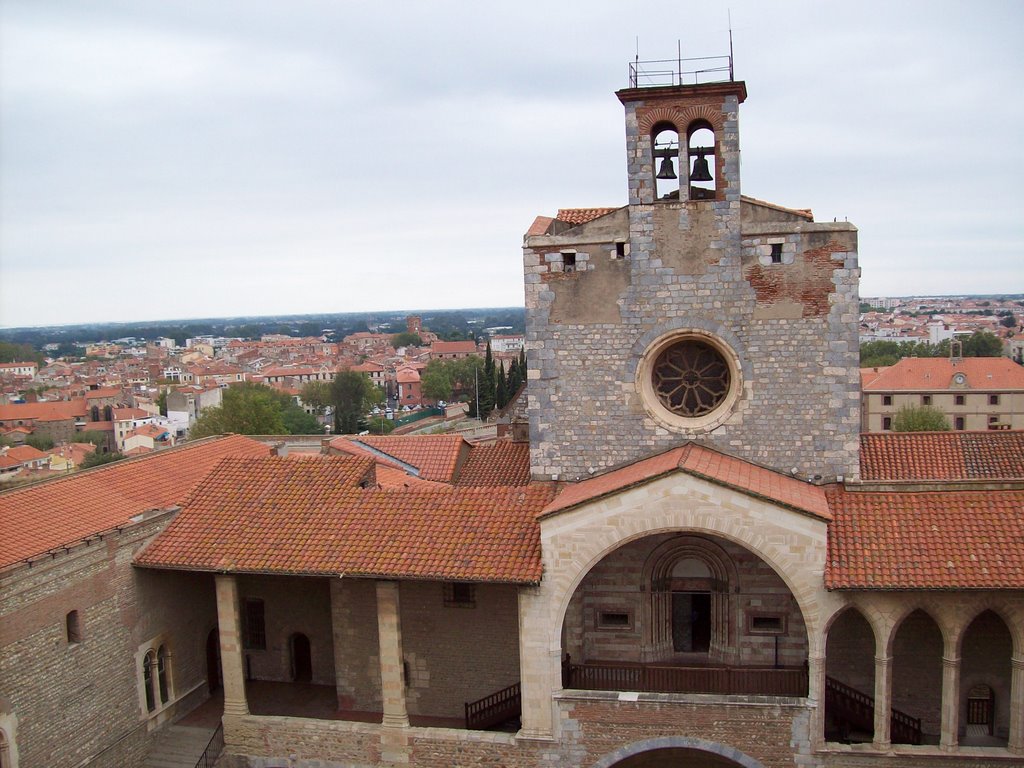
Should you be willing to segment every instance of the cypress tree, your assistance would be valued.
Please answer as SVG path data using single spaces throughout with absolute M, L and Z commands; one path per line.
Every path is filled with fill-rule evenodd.
M 504 364 L 502 360 L 497 377 L 496 396 L 496 404 L 497 408 L 504 408 L 507 404 L 509 400 L 509 395 Z

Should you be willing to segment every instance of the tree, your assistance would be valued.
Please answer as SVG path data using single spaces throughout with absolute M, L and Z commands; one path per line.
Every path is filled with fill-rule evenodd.
M 304 405 L 313 409 L 319 414 L 323 414 L 326 409 L 331 403 L 331 386 L 330 382 L 324 381 L 310 381 L 305 384 L 302 389 L 300 394 L 300 398 Z
M 391 337 L 391 345 L 396 348 L 408 346 L 422 346 L 423 343 L 421 338 L 418 334 L 406 331 L 396 334 Z
M 939 410 L 931 406 L 903 406 L 897 412 L 892 423 L 892 431 L 899 432 L 948 431 L 952 428 L 945 415 Z
M 229 387 L 223 392 L 222 405 L 205 410 L 190 431 L 190 437 L 197 438 L 230 433 L 250 435 L 272 435 L 288 433 L 282 413 L 284 408 L 278 394 L 269 387 L 261 384 L 245 383 Z
M 106 433 L 96 430 L 88 430 L 75 434 L 74 442 L 85 443 L 91 443 L 99 449 L 104 449 L 107 445 L 107 437 Z
M 159 411 L 162 416 L 167 416 L 168 414 L 167 405 L 168 389 L 161 389 L 156 401 Z
M 453 398 L 455 366 L 450 365 L 451 361 L 435 359 L 430 361 L 421 374 L 421 390 L 424 397 L 437 401 L 449 401 Z
M 479 404 L 479 418 L 485 418 L 494 410 L 496 390 L 496 370 L 492 352 L 490 340 L 487 341 L 483 367 L 480 374 L 478 400 Z
M 297 435 L 322 435 L 324 430 L 318 419 L 290 401 L 288 405 L 282 412 L 282 419 L 288 434 Z
M 1003 354 L 1003 343 L 997 336 L 990 332 L 984 331 L 977 331 L 963 341 L 963 353 L 965 357 L 1001 357 Z
M 365 414 L 380 398 L 380 392 L 367 375 L 356 371 L 344 370 L 338 373 L 330 386 L 331 400 L 334 407 L 334 434 L 354 434 L 366 428 Z
M 51 437 L 44 435 L 34 433 L 27 436 L 25 440 L 26 444 L 41 451 L 48 451 L 54 447 L 54 442 Z
M 0 363 L 17 362 L 35 362 L 40 365 L 43 365 L 45 361 L 44 355 L 38 351 L 29 344 L 18 344 L 4 341 L 0 341 Z
M 501 361 L 497 375 L 497 381 L 495 399 L 495 404 L 497 408 L 502 409 L 508 403 L 509 397 L 508 383 L 504 366 L 504 361 Z
M 79 469 L 87 469 L 91 467 L 98 466 L 120 460 L 126 457 L 123 454 L 115 452 L 103 453 L 97 451 L 86 456 L 79 465 Z

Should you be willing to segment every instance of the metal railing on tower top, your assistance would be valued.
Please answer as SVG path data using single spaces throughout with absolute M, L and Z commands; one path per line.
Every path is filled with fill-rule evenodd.
M 734 81 L 733 60 L 731 55 L 721 56 L 644 61 L 636 60 L 629 63 L 629 88 L 689 85 L 730 81 Z

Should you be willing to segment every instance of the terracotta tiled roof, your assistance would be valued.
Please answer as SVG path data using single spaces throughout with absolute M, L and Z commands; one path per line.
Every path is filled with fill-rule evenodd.
M 132 517 L 148 510 L 168 507 L 181 502 L 196 483 L 223 457 L 266 455 L 270 447 L 241 435 L 192 442 L 182 448 L 170 449 L 135 460 L 124 460 L 38 484 L 0 492 L 0 568 L 15 563 L 129 522 Z
M 456 486 L 527 486 L 531 478 L 529 447 L 528 443 L 518 443 L 507 440 L 501 440 L 491 444 L 473 445 L 456 481 Z
M 1024 490 L 997 490 L 914 492 L 851 491 L 835 486 L 828 493 L 835 520 L 830 526 L 825 581 L 827 589 L 1024 589 Z
M 95 390 L 90 390 L 85 393 L 85 399 L 119 398 L 121 394 L 121 389 L 118 387 L 102 387 Z
M 26 462 L 36 460 L 45 459 L 49 455 L 29 445 L 11 447 L 6 453 L 6 455 L 21 462 Z
M 361 443 L 417 468 L 421 479 L 450 483 L 454 480 L 459 462 L 468 443 L 459 435 L 432 435 L 382 436 L 367 435 L 359 437 L 357 442 Z
M 554 220 L 550 217 L 542 216 L 537 216 L 527 232 L 526 237 L 538 236 L 546 234 L 550 226 Z
M 150 418 L 154 415 L 139 408 L 112 408 L 113 421 L 120 421 Z
M 995 390 L 1024 390 L 1024 368 L 1007 358 L 968 357 L 954 361 L 948 358 L 903 358 L 895 364 L 879 370 L 878 374 L 861 385 L 864 392 L 925 391 L 948 390 L 954 374 L 960 372 L 966 375 L 966 389 L 986 391 Z
M 862 479 L 868 481 L 990 480 L 1024 479 L 1024 430 L 995 430 L 990 431 L 965 431 L 890 433 L 865 433 L 861 435 L 860 469 Z
M 456 354 L 474 354 L 477 350 L 476 342 L 467 340 L 468 341 L 436 341 L 431 344 L 431 350 L 433 353 Z
M 606 215 L 619 209 L 619 207 L 602 207 L 598 208 L 585 208 L 559 209 L 555 219 L 575 226 L 589 222 Z
M 43 421 L 53 421 L 70 419 L 86 415 L 87 407 L 84 399 L 77 399 L 68 401 L 57 401 L 4 405 L 0 405 L 0 420 L 17 420 L 21 419 Z
M 299 462 L 274 457 L 244 460 L 224 459 L 196 489 L 174 521 L 135 560 L 141 566 L 211 571 L 328 574 L 340 576 L 535 583 L 541 578 L 540 541 L 536 515 L 550 500 L 554 492 L 550 485 L 527 488 L 485 488 L 417 487 L 394 491 L 360 487 L 353 482 L 372 467 L 372 460 L 346 456 L 325 456 Z
M 569 486 L 542 513 L 548 515 L 617 492 L 675 471 L 681 471 L 780 504 L 825 520 L 831 519 L 826 497 L 822 488 L 696 444 L 691 443 L 686 445 Z

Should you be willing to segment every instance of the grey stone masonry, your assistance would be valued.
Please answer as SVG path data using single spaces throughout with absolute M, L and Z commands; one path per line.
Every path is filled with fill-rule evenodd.
M 857 232 L 849 223 L 815 223 L 808 211 L 784 208 L 740 195 L 738 109 L 746 94 L 744 84 L 739 83 L 636 89 L 618 92 L 625 107 L 629 205 L 571 228 L 558 221 L 541 234 L 534 228 L 524 241 L 531 459 L 534 478 L 571 480 L 656 453 L 693 438 L 767 466 L 813 480 L 857 477 L 859 401 Z M 733 397 L 709 419 L 675 419 L 643 393 L 646 353 L 674 333 L 712 339 L 734 366 Z M 689 199 L 685 177 L 677 195 L 656 199 L 651 137 L 669 123 L 678 132 L 681 145 L 693 127 L 711 127 L 715 136 L 715 189 L 701 199 Z M 576 264 L 571 271 L 564 268 L 566 253 Z

